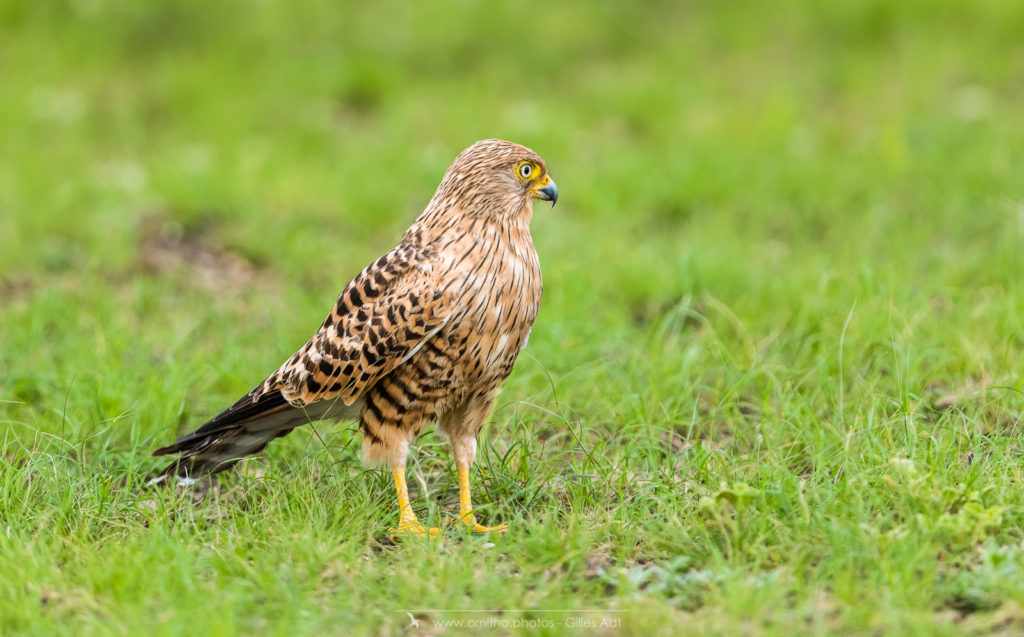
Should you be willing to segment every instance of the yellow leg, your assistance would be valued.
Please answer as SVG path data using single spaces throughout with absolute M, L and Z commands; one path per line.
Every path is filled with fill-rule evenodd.
M 460 494 L 460 518 L 462 522 L 470 526 L 474 533 L 483 533 L 496 532 L 503 533 L 507 531 L 507 525 L 500 525 L 492 527 L 488 527 L 478 524 L 472 506 L 469 479 L 469 463 L 456 461 L 456 465 L 458 474 Z
M 432 537 L 438 533 L 438 528 L 426 528 L 420 524 L 410 504 L 404 466 L 397 466 L 392 469 L 400 511 L 398 525 L 392 537 L 407 535 L 428 536 Z

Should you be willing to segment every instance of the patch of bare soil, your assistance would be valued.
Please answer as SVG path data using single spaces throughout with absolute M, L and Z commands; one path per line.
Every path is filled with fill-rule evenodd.
M 194 279 L 203 287 L 213 291 L 235 289 L 249 284 L 257 277 L 258 269 L 255 264 L 241 255 L 217 244 L 209 230 L 209 223 L 201 223 L 192 227 L 186 227 L 160 214 L 151 214 L 142 217 L 139 223 L 139 269 L 150 274 L 162 276 L 176 276 Z
M 36 284 L 29 276 L 17 273 L 13 273 L 0 278 L 0 303 L 5 302 L 13 302 L 21 300 L 30 294 L 36 288 Z

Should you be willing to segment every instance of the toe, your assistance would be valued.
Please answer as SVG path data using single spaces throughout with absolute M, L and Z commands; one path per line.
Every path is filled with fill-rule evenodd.
M 439 532 L 438 527 L 425 527 L 417 522 L 401 521 L 396 529 L 392 529 L 389 537 L 393 540 L 411 536 L 420 537 L 435 537 Z
M 465 528 L 468 528 L 472 533 L 477 534 L 499 533 L 504 534 L 508 529 L 507 525 L 500 525 L 489 527 L 478 523 L 474 514 L 470 513 L 460 518 L 452 518 L 445 521 L 445 524 L 450 526 L 461 525 Z

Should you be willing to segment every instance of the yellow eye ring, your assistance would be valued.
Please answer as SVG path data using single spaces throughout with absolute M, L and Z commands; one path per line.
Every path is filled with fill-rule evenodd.
M 533 175 L 535 168 L 534 164 L 531 162 L 521 162 L 517 167 L 516 172 L 519 178 L 525 181 L 530 179 Z

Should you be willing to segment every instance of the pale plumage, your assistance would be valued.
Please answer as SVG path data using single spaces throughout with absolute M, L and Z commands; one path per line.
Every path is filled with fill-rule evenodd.
M 461 517 L 479 531 L 489 530 L 476 524 L 469 499 L 468 468 L 475 457 L 476 439 L 496 395 L 525 344 L 539 308 L 542 288 L 539 264 L 529 230 L 533 199 L 557 200 L 557 191 L 541 158 L 528 148 L 502 140 L 483 140 L 464 150 L 450 166 L 430 203 L 393 250 L 368 266 L 347 285 L 316 335 L 258 387 L 206 424 L 155 454 L 182 454 L 153 481 L 173 476 L 190 479 L 226 469 L 242 457 L 262 450 L 269 441 L 315 419 L 361 419 L 364 455 L 368 462 L 389 462 L 394 472 L 401 513 L 398 531 L 423 533 L 408 502 L 404 470 L 409 445 L 425 424 L 437 420 L 440 432 L 450 438 L 459 472 Z

